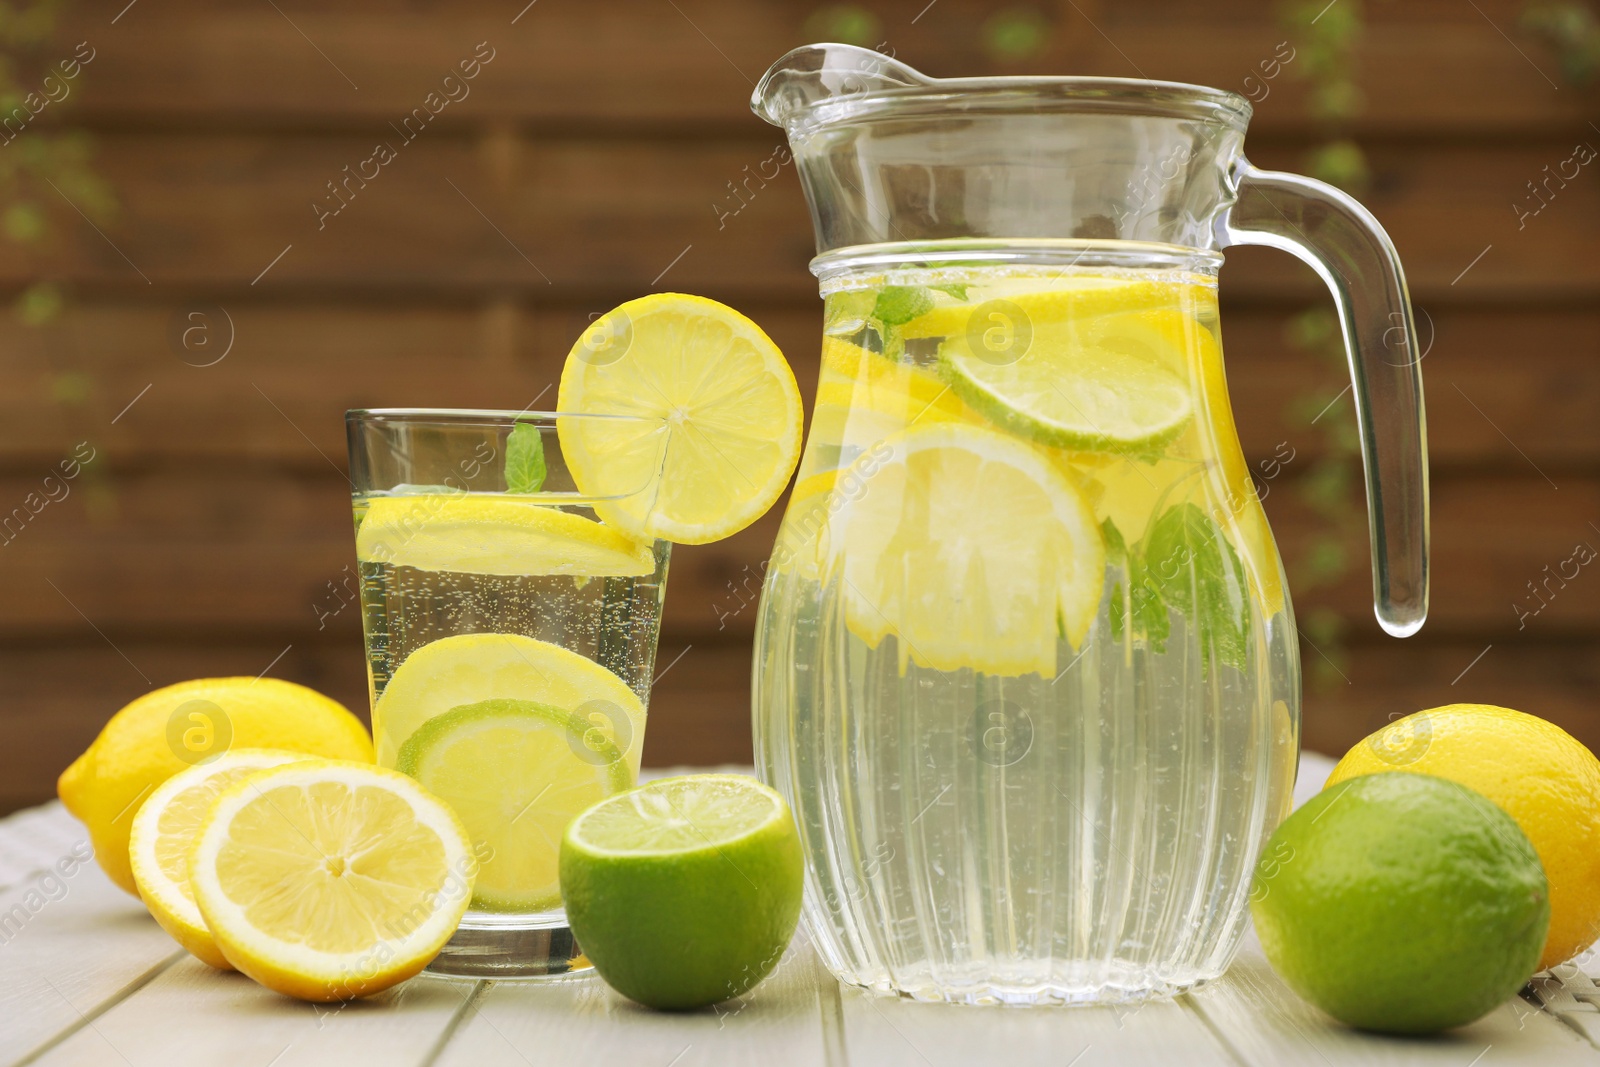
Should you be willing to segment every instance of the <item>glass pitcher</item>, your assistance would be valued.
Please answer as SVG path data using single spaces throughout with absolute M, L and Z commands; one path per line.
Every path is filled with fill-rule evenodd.
M 1428 521 L 1423 399 L 1409 296 L 1392 244 L 1371 214 L 1337 189 L 1300 176 L 1256 170 L 1241 153 L 1251 106 L 1236 93 L 1179 84 L 1092 77 L 932 79 L 874 51 L 832 44 L 797 48 L 769 69 L 752 98 L 756 113 L 785 130 L 814 219 L 825 316 L 816 409 L 799 473 L 766 576 L 755 654 L 754 731 L 761 774 L 791 800 L 808 855 L 807 920 L 822 958 L 843 982 L 922 999 L 980 1003 L 1097 1002 L 1179 992 L 1221 974 L 1238 945 L 1258 850 L 1290 807 L 1299 736 L 1299 646 L 1280 561 L 1238 442 L 1223 375 L 1215 281 L 1225 246 L 1268 244 L 1305 259 L 1332 288 L 1344 329 L 1365 462 L 1377 618 L 1391 635 L 1411 635 L 1426 617 Z

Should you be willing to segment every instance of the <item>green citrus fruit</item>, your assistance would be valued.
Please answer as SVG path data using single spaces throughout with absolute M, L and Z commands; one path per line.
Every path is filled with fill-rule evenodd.
M 603 978 L 621 994 L 650 1007 L 687 1010 L 723 1001 L 745 993 L 773 969 L 793 935 L 801 904 L 803 864 L 799 838 L 783 797 L 752 778 L 724 773 L 662 779 L 606 799 L 578 816 L 567 828 L 560 850 L 560 882 L 569 922 L 584 952 Z
M 1513 819 L 1480 793 L 1442 778 L 1406 773 L 1387 773 L 1351 779 L 1325 790 L 1288 818 L 1271 838 L 1257 868 L 1250 907 L 1264 951 L 1275 969 L 1300 995 L 1343 1022 L 1362 1029 L 1398 1033 L 1430 1033 L 1472 1022 L 1515 994 L 1535 971 L 1551 917 L 1546 876 L 1532 845 Z

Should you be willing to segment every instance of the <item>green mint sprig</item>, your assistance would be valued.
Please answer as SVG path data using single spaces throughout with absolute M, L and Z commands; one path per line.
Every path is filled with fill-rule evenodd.
M 1169 609 L 1185 617 L 1198 633 L 1208 673 L 1218 662 L 1245 670 L 1249 646 L 1249 606 L 1246 598 L 1247 582 L 1241 559 L 1215 522 L 1193 503 L 1182 503 L 1163 512 L 1140 543 L 1130 550 L 1109 518 L 1103 525 L 1109 561 L 1122 566 L 1129 580 L 1111 591 L 1110 618 L 1113 638 L 1119 640 L 1127 629 L 1143 634 L 1154 652 L 1163 652 L 1170 633 Z
M 522 494 L 536 493 L 541 489 L 547 474 L 541 431 L 536 425 L 528 422 L 517 422 L 506 440 L 505 479 L 508 492 Z

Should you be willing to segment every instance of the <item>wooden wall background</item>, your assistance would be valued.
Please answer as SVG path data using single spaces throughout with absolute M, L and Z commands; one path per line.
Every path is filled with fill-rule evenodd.
M 189 4 L 92 0 L 73 7 L 57 36 L 62 59 L 83 39 L 96 50 L 67 107 L 36 122 L 88 128 L 121 211 L 97 229 L 57 201 L 58 239 L 47 252 L 0 251 L 0 288 L 14 292 L 42 276 L 68 288 L 68 313 L 40 331 L 0 315 L 0 513 L 19 503 L 81 441 L 97 458 L 0 553 L 0 811 L 47 798 L 57 773 L 122 703 L 154 686 L 197 675 L 263 672 L 308 683 L 365 711 L 358 614 L 350 607 L 318 623 L 353 562 L 340 416 L 348 407 L 390 405 L 524 406 L 555 381 L 561 360 L 586 316 L 656 287 L 703 293 L 744 308 L 780 342 L 810 392 L 820 320 L 803 199 L 789 168 L 730 219 L 729 186 L 769 157 L 781 136 L 747 111 L 752 78 L 805 35 L 815 5 L 787 0 L 523 0 L 465 5 L 438 0 Z M 1520 629 L 1514 606 L 1582 541 L 1600 547 L 1600 172 L 1584 174 L 1520 230 L 1511 204 L 1581 141 L 1600 145 L 1597 96 L 1559 83 L 1555 58 L 1516 31 L 1517 0 L 1369 2 L 1360 59 L 1367 109 L 1355 129 L 1375 172 L 1366 201 L 1394 237 L 1437 338 L 1425 364 L 1434 473 L 1434 613 L 1420 637 L 1384 638 L 1371 619 L 1365 543 L 1345 583 L 1296 601 L 1337 605 L 1352 618 L 1345 683 L 1306 696 L 1306 744 L 1335 754 L 1391 715 L 1454 700 L 1496 701 L 1542 714 L 1600 745 L 1600 575 L 1585 569 Z M 1285 36 L 1268 4 L 1244 0 L 1038 0 L 1051 42 L 1043 54 L 1011 67 L 984 54 L 978 29 L 995 7 L 972 0 L 868 0 L 889 48 L 931 74 L 1007 71 L 1144 75 L 1238 88 Z M 675 554 L 668 607 L 646 762 L 748 760 L 748 669 L 753 610 L 739 605 L 774 537 L 775 514 L 731 541 Z M 1287 317 L 1324 295 L 1310 272 L 1275 252 L 1240 250 L 1223 270 L 1229 382 L 1250 459 L 1268 458 L 1283 440 L 1309 458 L 1318 440 L 1284 414 L 1315 368 L 1282 339 Z M 482 42 L 495 51 L 463 101 L 451 104 L 321 231 L 311 205 Z M 1312 139 L 1303 84 L 1288 72 L 1274 81 L 1248 138 L 1255 162 L 1297 169 Z M 214 366 L 172 342 L 172 323 L 206 306 L 226 309 L 234 344 Z M 1285 488 L 1310 465 L 1291 463 L 1266 505 L 1292 567 L 1316 522 Z M 1327 417 L 1353 418 L 1346 400 Z

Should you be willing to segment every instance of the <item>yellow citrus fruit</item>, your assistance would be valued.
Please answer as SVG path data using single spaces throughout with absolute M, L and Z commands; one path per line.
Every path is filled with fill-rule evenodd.
M 156 789 L 139 808 L 131 826 L 130 861 L 138 892 L 158 924 L 194 956 L 219 970 L 233 969 L 217 948 L 194 901 L 189 864 L 195 836 L 220 793 L 254 772 L 307 758 L 299 753 L 269 749 L 241 749 L 230 751 L 215 760 L 179 772 Z
M 324 757 L 370 762 L 374 752 L 365 726 L 341 704 L 307 687 L 272 678 L 231 677 L 200 679 L 167 686 L 139 697 L 113 715 L 94 742 L 60 775 L 57 791 L 66 809 L 87 825 L 98 862 L 112 881 L 133 895 L 138 893 L 129 862 L 129 833 L 136 810 L 160 784 L 179 772 L 236 747 L 284 749 Z
M 220 795 L 202 826 L 191 860 L 191 882 L 198 907 L 221 953 L 239 970 L 274 991 L 310 1001 L 342 1000 L 378 992 L 420 972 L 453 935 L 470 900 L 476 861 L 464 827 L 448 807 L 407 776 L 368 764 L 315 758 L 270 769 L 245 777 Z
M 588 577 L 637 576 L 653 573 L 656 565 L 651 545 L 583 516 L 525 500 L 467 495 L 420 494 L 371 499 L 357 531 L 357 558 L 432 571 L 497 575 L 575 575 Z
M 598 319 L 572 347 L 560 378 L 558 411 L 629 418 L 557 420 L 562 453 L 581 492 L 597 497 L 593 505 L 598 517 L 637 538 L 699 544 L 730 537 L 766 512 L 785 489 L 800 454 L 804 414 L 794 375 L 779 349 L 755 323 L 727 306 L 700 296 L 654 294 L 625 303 Z
M 837 553 L 849 629 L 874 648 L 890 635 L 898 637 L 902 666 L 908 658 L 938 671 L 972 670 L 995 675 L 1039 674 L 1054 679 L 1060 639 L 1080 647 L 1098 610 L 1104 589 L 1105 551 L 1100 530 L 1083 495 L 1052 464 L 1024 442 L 982 427 L 952 421 L 916 427 L 883 442 L 884 458 L 864 481 L 860 492 L 829 517 L 820 551 L 824 558 Z
M 1600 938 L 1600 762 L 1589 749 L 1554 724 L 1526 713 L 1492 705 L 1455 704 L 1419 712 L 1395 721 L 1354 746 L 1338 763 L 1328 780 L 1328 787 L 1356 776 L 1388 771 L 1405 771 L 1447 778 L 1484 794 L 1513 817 L 1536 849 L 1549 882 L 1551 906 L 1549 933 L 1538 965 L 1541 970 L 1566 961 Z
M 591 718 L 611 720 L 601 731 L 611 730 L 635 773 L 638 769 L 646 718 L 644 705 L 625 681 L 603 665 L 559 645 L 518 634 L 472 633 L 441 638 L 413 651 L 393 674 L 373 711 L 378 733 L 378 763 L 395 767 L 403 746 L 426 722 L 466 705 L 508 697 L 547 704 Z

